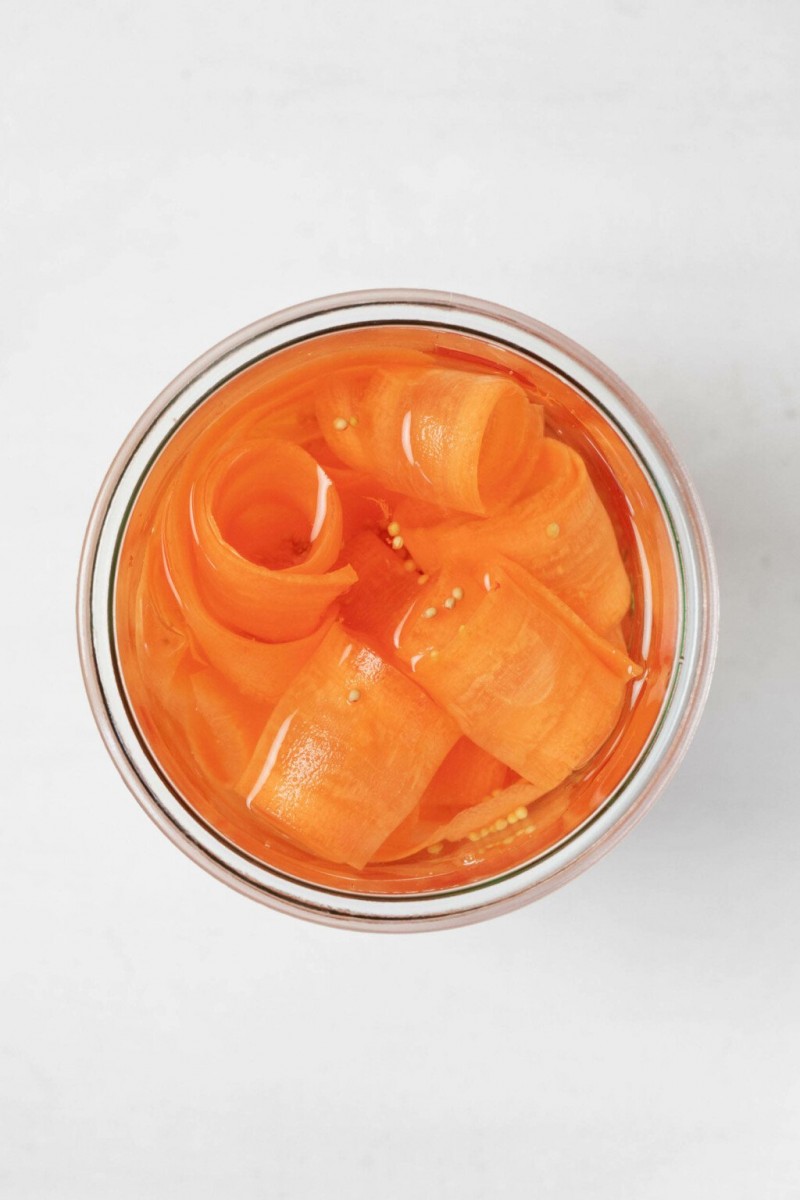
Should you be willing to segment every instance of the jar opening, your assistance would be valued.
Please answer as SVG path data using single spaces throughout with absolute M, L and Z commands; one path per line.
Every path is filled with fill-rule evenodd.
M 92 623 L 87 683 L 97 680 L 93 705 L 127 779 L 150 812 L 179 844 L 203 842 L 200 857 L 228 882 L 264 901 L 326 919 L 341 908 L 343 919 L 379 920 L 393 906 L 394 921 L 470 919 L 486 907 L 541 893 L 566 873 L 573 873 L 617 836 L 662 783 L 708 687 L 714 622 L 713 566 L 694 498 L 655 423 L 614 377 L 564 339 L 524 318 L 525 330 L 506 324 L 503 311 L 487 305 L 477 313 L 449 307 L 446 313 L 417 293 L 394 304 L 377 299 L 326 309 L 307 306 L 307 316 L 287 321 L 277 318 L 232 339 L 227 350 L 185 374 L 146 418 L 132 451 L 124 447 L 89 533 L 83 571 L 85 616 L 105 614 L 105 621 Z M 303 390 L 315 368 L 347 350 L 380 357 L 387 345 L 471 370 L 490 371 L 521 382 L 529 396 L 545 404 L 549 432 L 580 452 L 613 520 L 632 585 L 631 608 L 624 621 L 629 648 L 646 662 L 646 674 L 632 686 L 626 708 L 609 742 L 569 785 L 571 798 L 558 821 L 543 829 L 514 825 L 482 849 L 438 850 L 405 864 L 383 864 L 365 872 L 313 861 L 293 846 L 255 835 L 231 807 L 192 787 L 170 749 L 171 733 L 148 723 L 137 702 L 129 671 L 122 666 L 129 630 L 118 602 L 137 533 L 152 515 L 148 508 L 200 427 L 230 409 L 231 403 L 277 381 L 298 391 L 293 411 L 284 415 L 289 426 L 305 417 Z M 215 511 L 220 533 L 241 555 L 277 570 L 306 560 L 318 518 L 297 505 L 279 513 L 266 485 L 256 505 L 236 510 L 234 475 L 221 473 Z

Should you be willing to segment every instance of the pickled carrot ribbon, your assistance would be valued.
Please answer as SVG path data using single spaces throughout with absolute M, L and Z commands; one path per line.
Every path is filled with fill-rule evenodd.
M 521 565 L 558 596 L 600 634 L 619 622 L 630 607 L 631 589 L 609 517 L 595 489 L 582 457 L 566 445 L 546 436 L 525 493 L 502 512 L 477 520 L 406 502 L 400 505 L 397 514 L 408 550 L 426 571 L 436 570 L 447 557 L 469 555 L 479 561 L 498 553 Z
M 362 532 L 345 545 L 344 553 L 358 575 L 358 580 L 342 601 L 342 614 L 347 625 L 379 647 L 382 653 L 392 659 L 395 655 L 394 634 L 403 617 L 419 594 L 418 573 L 406 570 L 404 561 L 376 532 Z
M 507 767 L 465 737 L 461 737 L 444 760 L 415 807 L 373 856 L 375 862 L 389 862 L 404 858 L 427 846 L 443 840 L 444 832 L 455 818 L 464 810 L 469 810 L 494 791 L 502 788 L 508 775 Z
M 135 607 L 136 641 L 141 677 L 171 728 L 172 741 L 185 744 L 206 775 L 229 787 L 243 772 L 272 707 L 326 635 L 337 615 L 336 601 L 357 577 L 350 565 L 327 571 L 341 552 L 342 519 L 336 490 L 314 460 L 298 446 L 273 439 L 252 439 L 199 460 L 211 445 L 196 447 L 161 500 L 160 516 L 147 541 Z
M 543 409 L 530 403 L 521 386 L 504 376 L 474 374 L 450 369 L 405 370 L 392 371 L 355 369 L 334 372 L 319 393 L 316 409 L 321 433 L 337 457 L 352 468 L 368 471 L 376 480 L 395 491 L 462 511 L 482 515 L 512 501 L 525 483 L 543 436 Z
M 341 505 L 330 479 L 305 450 L 291 443 L 263 438 L 223 452 L 188 488 L 188 510 L 184 515 L 190 523 L 199 588 L 209 609 L 217 618 L 240 633 L 275 642 L 307 637 L 317 629 L 331 606 L 357 578 L 351 566 L 329 570 L 339 555 L 342 528 Z
M 424 587 L 405 623 L 398 652 L 422 687 L 452 716 L 464 734 L 515 771 L 544 794 L 589 760 L 610 735 L 620 714 L 627 684 L 642 672 L 625 654 L 598 635 L 558 598 L 514 563 L 498 560 L 480 577 L 469 562 L 450 564 Z M 442 597 L 451 597 L 456 588 L 464 597 L 451 608 L 443 607 Z
M 335 617 L 335 611 L 328 612 L 317 630 L 308 635 L 283 642 L 265 642 L 234 630 L 213 615 L 200 592 L 197 580 L 198 570 L 190 544 L 182 534 L 180 517 L 173 497 L 167 502 L 160 546 L 165 572 L 180 599 L 180 605 L 185 617 L 187 636 L 198 657 L 225 675 L 242 693 L 273 705 L 290 681 L 321 641 Z
M 458 736 L 457 728 L 424 691 L 338 622 L 331 627 L 319 647 L 287 688 L 268 721 L 251 760 L 235 789 L 252 811 L 283 836 L 330 861 L 363 867 L 386 838 L 413 808 Z
M 218 663 L 193 653 L 197 626 L 204 611 L 193 604 L 186 606 L 186 592 L 179 598 L 162 554 L 162 541 L 154 536 L 147 544 L 135 607 L 139 669 L 146 691 L 156 703 L 160 725 L 166 726 L 173 747 L 184 746 L 190 757 L 215 784 L 229 787 L 239 776 L 250 757 L 269 711 L 269 704 L 302 663 L 287 661 L 284 647 L 263 647 L 268 651 L 278 651 L 279 661 L 270 659 L 267 670 L 246 698 L 236 676 L 247 652 L 229 644 L 230 662 L 223 655 Z M 227 631 L 222 627 L 214 632 L 217 640 L 224 647 Z M 248 669 L 256 676 L 257 662 Z M 303 649 L 303 660 L 312 649 Z M 258 643 L 250 643 L 258 651 Z
M 509 842 L 516 836 L 540 835 L 547 830 L 555 830 L 568 808 L 571 801 L 567 785 L 544 793 L 539 788 L 523 779 L 506 786 L 495 789 L 480 801 L 465 807 L 448 821 L 441 824 L 426 818 L 422 810 L 411 815 L 375 854 L 374 862 L 393 862 L 431 848 L 438 853 L 445 843 L 472 842 L 482 854 L 505 841 Z

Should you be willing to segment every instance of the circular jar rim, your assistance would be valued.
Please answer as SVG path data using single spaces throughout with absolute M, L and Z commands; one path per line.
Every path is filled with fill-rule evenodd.
M 613 372 L 575 342 L 536 320 L 496 304 L 453 293 L 411 289 L 380 289 L 337 294 L 288 308 L 253 323 L 217 344 L 178 375 L 146 410 L 117 453 L 100 488 L 86 531 L 78 578 L 77 619 L 81 665 L 92 712 L 106 746 L 125 783 L 156 825 L 192 860 L 235 890 L 278 910 L 321 923 L 362 929 L 408 931 L 466 924 L 506 912 L 541 897 L 575 877 L 615 845 L 648 810 L 676 770 L 697 727 L 710 686 L 718 633 L 718 593 L 715 564 L 707 524 L 691 481 L 663 431 L 647 408 Z M 341 891 L 284 874 L 237 848 L 194 812 L 171 785 L 150 756 L 127 703 L 116 657 L 113 606 L 118 548 L 133 505 L 148 469 L 185 417 L 230 377 L 277 351 L 324 334 L 380 325 L 426 326 L 472 335 L 515 351 L 561 376 L 615 426 L 645 471 L 662 508 L 676 558 L 683 602 L 682 625 L 670 687 L 658 718 L 636 762 L 609 798 L 571 834 L 527 863 L 480 881 L 438 891 L 398 896 Z

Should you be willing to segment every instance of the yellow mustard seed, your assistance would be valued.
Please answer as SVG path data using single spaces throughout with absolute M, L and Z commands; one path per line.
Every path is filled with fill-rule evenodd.
M 333 427 L 338 431 L 345 431 L 348 427 L 348 420 L 343 417 L 336 417 L 333 422 Z
M 387 527 L 387 531 L 389 535 L 394 536 L 400 534 L 400 524 L 396 521 L 391 521 Z
M 352 689 L 348 694 L 347 698 L 347 702 L 351 704 L 357 702 L 361 697 L 361 693 L 359 689 Z

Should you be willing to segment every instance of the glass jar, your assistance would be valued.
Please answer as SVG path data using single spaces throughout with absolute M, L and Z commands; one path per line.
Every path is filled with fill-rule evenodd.
M 716 648 L 718 604 L 714 562 L 706 523 L 686 472 L 651 414 L 623 382 L 576 343 L 531 318 L 490 303 L 448 293 L 408 290 L 387 290 L 344 294 L 306 303 L 265 318 L 226 339 L 191 365 L 161 393 L 129 434 L 103 482 L 89 522 L 79 571 L 78 632 L 82 668 L 91 707 L 105 744 L 128 787 L 159 828 L 194 861 L 238 891 L 272 907 L 310 920 L 353 928 L 402 931 L 452 926 L 488 918 L 536 899 L 571 879 L 612 847 L 648 809 L 674 772 L 697 726 L 709 687 Z M 630 513 L 650 512 L 645 523 L 632 525 L 642 577 L 641 653 L 658 660 L 657 685 L 640 708 L 637 748 L 620 777 L 598 772 L 594 799 L 582 818 L 557 841 L 522 860 L 456 887 L 433 880 L 421 890 L 362 890 L 306 879 L 256 858 L 227 839 L 187 803 L 159 765 L 137 723 L 121 676 L 114 623 L 115 584 L 120 549 L 130 514 L 149 471 L 179 427 L 227 381 L 253 365 L 300 347 L 313 351 L 315 340 L 388 327 L 422 331 L 446 352 L 531 373 L 557 402 L 561 425 L 585 440 L 618 480 L 621 501 Z

